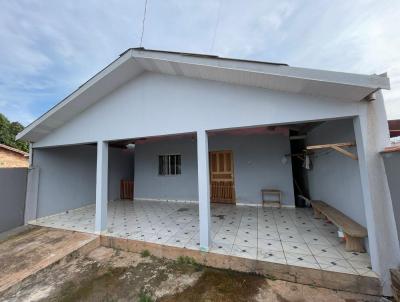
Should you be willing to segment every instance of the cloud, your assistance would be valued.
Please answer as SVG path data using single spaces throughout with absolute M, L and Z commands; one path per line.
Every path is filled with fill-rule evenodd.
M 387 72 L 391 78 L 392 90 L 384 93 L 389 118 L 400 118 L 400 37 L 397 30 L 400 11 L 400 1 L 395 0 L 377 1 L 360 0 L 348 1 L 297 1 L 287 0 L 277 1 L 206 0 L 202 1 L 148 0 L 143 44 L 145 48 L 216 54 L 222 56 L 288 63 L 293 66 L 306 67 L 369 74 Z M 129 1 L 117 0 L 101 1 L 97 0 L 43 1 L 14 0 L 1 2 L 0 27 L 0 110 L 12 119 L 27 124 L 46 111 L 114 59 L 127 48 L 138 46 L 140 42 L 145 0 Z

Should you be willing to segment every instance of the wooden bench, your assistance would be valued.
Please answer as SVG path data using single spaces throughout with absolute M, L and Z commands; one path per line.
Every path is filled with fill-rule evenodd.
M 344 233 L 346 242 L 346 246 L 345 247 L 346 251 L 361 252 L 365 252 L 364 242 L 364 238 L 368 236 L 367 230 L 362 226 L 336 209 L 330 206 L 322 201 L 312 200 L 311 202 L 314 212 L 314 216 L 317 218 L 326 218 L 339 228 Z

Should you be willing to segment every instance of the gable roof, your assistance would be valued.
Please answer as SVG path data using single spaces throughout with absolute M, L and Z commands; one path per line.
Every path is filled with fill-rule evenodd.
M 25 157 L 29 157 L 29 153 L 23 151 L 9 146 L 4 144 L 0 144 L 0 148 L 3 149 L 10 151 L 14 153 L 18 153 L 16 154 L 21 155 Z
M 125 51 L 114 61 L 82 85 L 76 90 L 28 126 L 17 135 L 17 139 L 36 142 L 71 119 L 78 114 L 114 90 L 146 71 L 229 83 L 302 94 L 341 99 L 345 101 L 360 101 L 379 89 L 390 89 L 389 79 L 384 75 L 365 75 L 292 67 L 286 64 L 232 59 L 206 55 L 181 53 L 153 50 L 148 50 L 141 48 L 132 48 Z

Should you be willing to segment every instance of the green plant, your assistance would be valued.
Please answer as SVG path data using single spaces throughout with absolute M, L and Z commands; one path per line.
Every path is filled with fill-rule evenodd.
M 139 302 L 152 302 L 154 301 L 150 295 L 144 291 L 142 290 L 139 295 Z
M 199 271 L 203 268 L 202 267 L 194 258 L 186 256 L 180 256 L 176 259 L 175 263 L 180 266 L 183 267 L 191 267 L 195 269 L 195 271 Z
M 144 249 L 141 253 L 141 255 L 144 259 L 144 257 L 148 257 L 152 255 L 151 254 L 147 249 L 145 251 Z

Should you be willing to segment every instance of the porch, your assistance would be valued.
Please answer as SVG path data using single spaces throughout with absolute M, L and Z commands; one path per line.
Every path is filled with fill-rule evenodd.
M 219 254 L 257 260 L 267 263 L 273 263 L 331 272 L 337 272 L 359 276 L 378 277 L 372 270 L 368 253 L 345 252 L 344 244 L 337 235 L 337 228 L 329 222 L 314 218 L 312 211 L 308 208 L 274 208 L 251 206 L 241 206 L 229 204 L 211 204 L 211 242 L 209 252 Z M 113 237 L 153 243 L 165 246 L 176 247 L 192 250 L 199 250 L 200 246 L 199 233 L 199 207 L 197 203 L 187 202 L 174 202 L 139 200 L 132 201 L 112 201 L 108 203 L 108 211 L 107 228 L 104 235 Z M 57 214 L 40 218 L 30 223 L 37 225 L 93 233 L 95 232 L 95 204 Z

